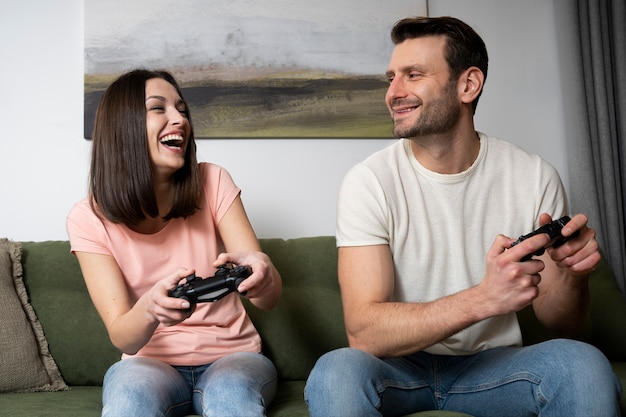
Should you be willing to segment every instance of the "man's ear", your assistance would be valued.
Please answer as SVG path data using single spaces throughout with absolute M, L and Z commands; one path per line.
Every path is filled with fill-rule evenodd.
M 477 67 L 469 67 L 459 78 L 459 84 L 458 84 L 460 100 L 464 103 L 472 103 L 479 95 L 482 90 L 484 82 L 484 73 Z

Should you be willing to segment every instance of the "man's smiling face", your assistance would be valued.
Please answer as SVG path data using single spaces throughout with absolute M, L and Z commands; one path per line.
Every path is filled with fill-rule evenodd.
M 390 84 L 386 96 L 386 103 L 394 123 L 394 136 L 409 138 L 446 132 L 455 125 L 459 117 L 461 104 L 457 96 L 455 80 L 450 80 L 450 72 L 445 56 L 446 38 L 442 36 L 429 36 L 407 40 L 395 46 L 387 72 L 387 78 Z

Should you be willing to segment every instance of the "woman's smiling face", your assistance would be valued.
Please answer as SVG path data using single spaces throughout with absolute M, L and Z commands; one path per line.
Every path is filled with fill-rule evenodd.
M 190 126 L 188 118 L 188 109 L 173 85 L 161 78 L 154 78 L 147 81 L 145 86 L 146 124 L 149 152 L 155 175 L 161 175 L 170 176 L 185 164 L 185 151 L 189 141 L 190 131 Z

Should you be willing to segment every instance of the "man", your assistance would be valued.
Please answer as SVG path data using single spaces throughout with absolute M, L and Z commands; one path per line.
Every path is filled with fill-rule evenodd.
M 305 395 L 312 416 L 397 416 L 424 410 L 452 410 L 479 416 L 618 416 L 619 383 L 605 357 L 592 346 L 572 340 L 558 339 L 524 348 L 515 313 L 531 303 L 540 322 L 559 336 L 569 336 L 581 326 L 589 306 L 588 277 L 600 260 L 595 233 L 584 215 L 576 215 L 561 230 L 569 241 L 529 260 L 522 259 L 548 245 L 550 238 L 542 233 L 512 246 L 518 237 L 568 213 L 567 198 L 557 172 L 548 163 L 506 142 L 475 131 L 473 117 L 486 78 L 488 59 L 485 44 L 472 28 L 456 18 L 406 18 L 395 25 L 391 34 L 395 45 L 387 73 L 389 85 L 385 100 L 394 123 L 394 135 L 402 139 L 357 165 L 346 175 L 339 195 L 337 237 L 339 252 L 339 275 L 349 347 L 330 352 L 319 359 L 308 380 Z

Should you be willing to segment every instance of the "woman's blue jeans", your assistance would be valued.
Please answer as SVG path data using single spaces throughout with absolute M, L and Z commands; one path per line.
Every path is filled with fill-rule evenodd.
M 170 417 L 197 414 L 207 417 L 231 417 L 261 416 L 265 415 L 265 408 L 272 400 L 276 391 L 277 375 L 276 369 L 270 360 L 261 354 L 245 352 L 226 356 L 208 365 L 196 367 L 174 367 L 156 360 L 145 358 L 128 358 L 115 363 L 106 373 L 103 384 L 103 417 L 148 417 L 157 416 Z
M 358 349 L 345 348 L 329 352 L 320 358 L 310 374 L 305 390 L 305 398 L 312 417 L 333 417 L 400 416 L 424 410 L 445 410 L 461 412 L 477 416 L 512 417 L 516 416 L 601 417 L 619 416 L 620 383 L 605 356 L 593 346 L 572 340 L 558 339 L 522 348 L 506 347 L 492 349 L 469 356 L 441 356 L 420 352 L 407 357 L 380 359 Z

